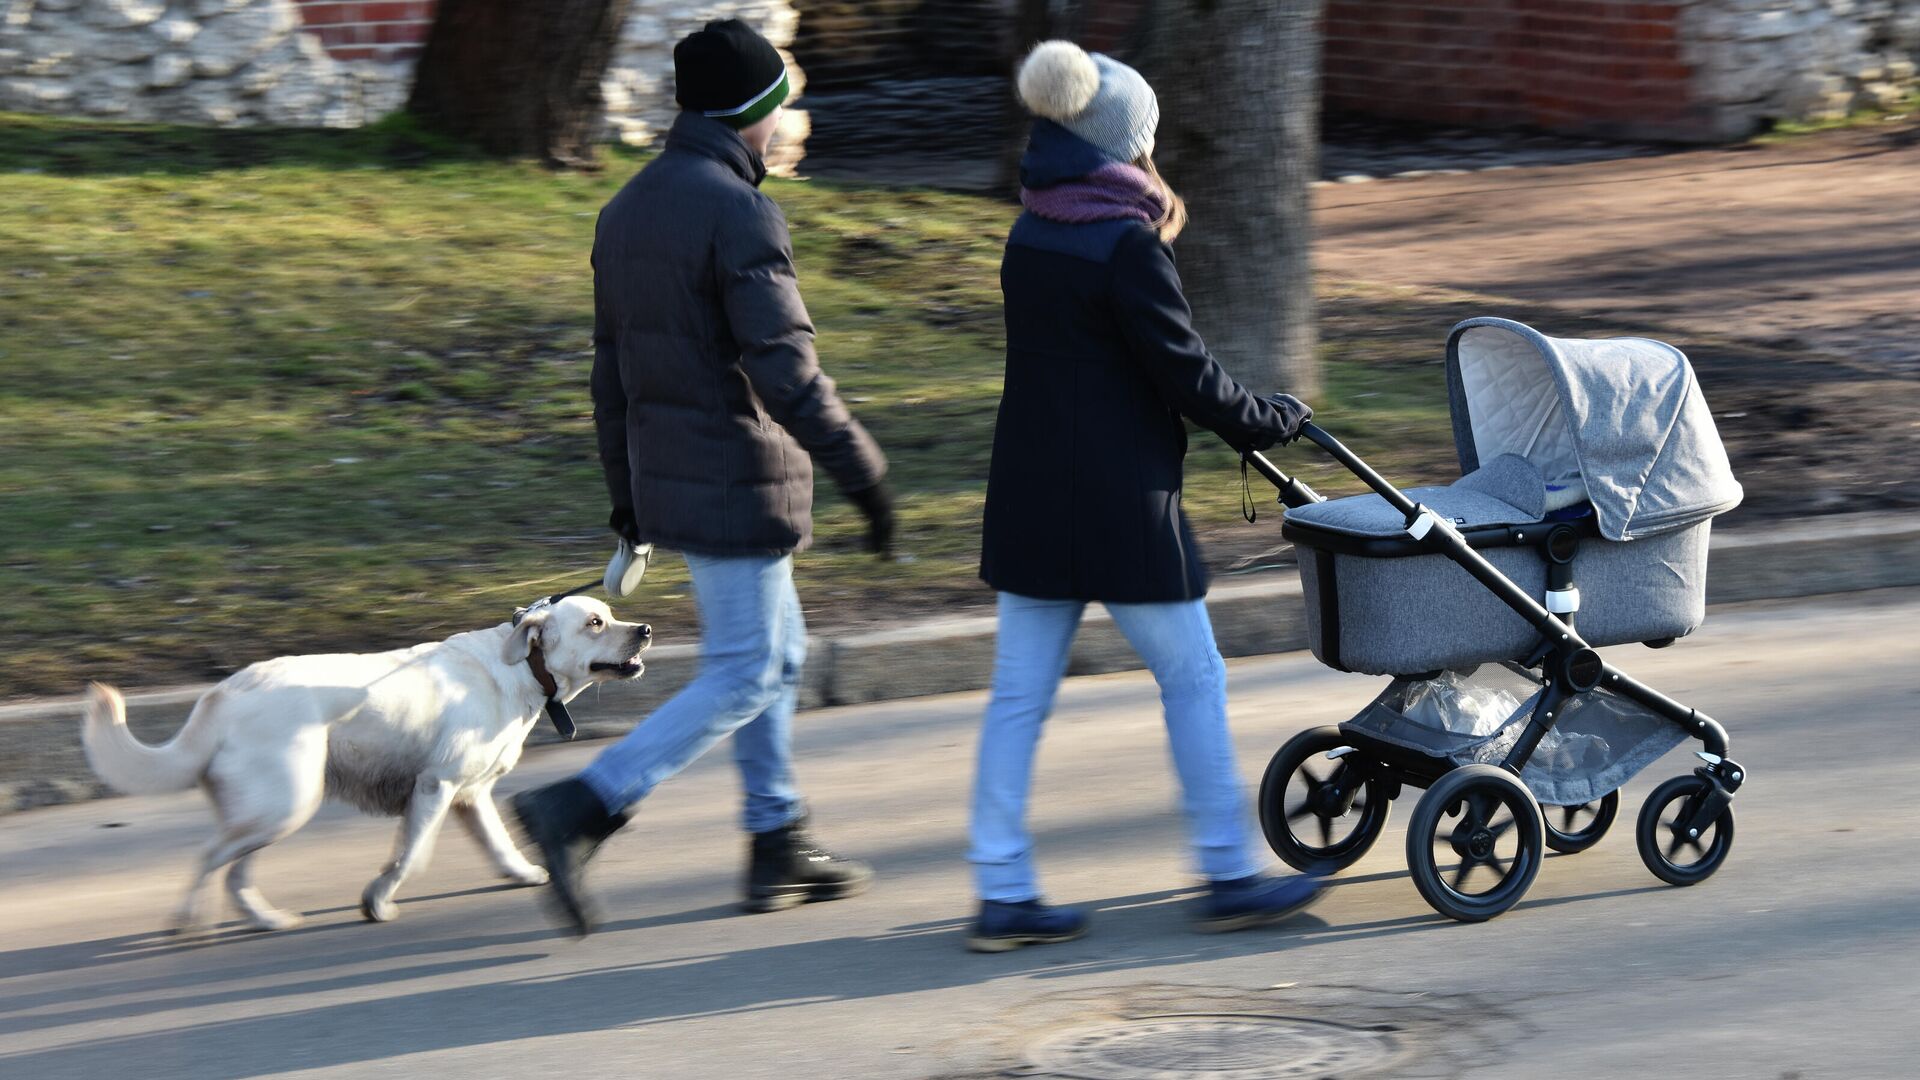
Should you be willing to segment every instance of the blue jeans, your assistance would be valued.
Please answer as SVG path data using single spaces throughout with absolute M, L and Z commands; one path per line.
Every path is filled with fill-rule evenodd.
M 744 828 L 761 833 L 788 824 L 799 816 L 802 806 L 792 778 L 790 746 L 791 728 L 807 646 L 803 615 L 792 579 L 792 557 L 713 557 L 685 554 L 703 626 L 700 666 L 696 678 L 620 741 L 603 751 L 580 775 L 612 813 L 624 811 L 731 733 L 745 794 Z
M 981 899 L 1014 903 L 1040 896 L 1025 819 L 1034 756 L 1041 729 L 1068 665 L 1070 647 L 1085 608 L 1084 602 L 1034 599 L 1004 592 L 999 595 L 999 624 L 992 692 L 980 736 L 972 810 L 969 855 Z M 1227 722 L 1226 674 L 1202 600 L 1184 602 L 1105 605 L 1122 633 L 1151 670 L 1159 687 L 1190 836 L 1200 871 L 1210 880 L 1230 880 L 1258 872 L 1261 864 L 1251 850 L 1246 801 Z

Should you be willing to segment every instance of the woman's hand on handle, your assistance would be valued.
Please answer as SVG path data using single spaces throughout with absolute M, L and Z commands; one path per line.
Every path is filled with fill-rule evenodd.
M 1276 440 L 1279 445 L 1285 445 L 1299 438 L 1303 427 L 1314 415 L 1312 408 L 1296 397 L 1282 393 L 1272 393 L 1264 399 L 1276 409 L 1280 417 L 1280 431 Z

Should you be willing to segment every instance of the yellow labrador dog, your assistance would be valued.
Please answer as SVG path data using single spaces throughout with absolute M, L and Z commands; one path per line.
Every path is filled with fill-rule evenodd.
M 216 686 L 199 700 L 181 731 L 162 747 L 143 744 L 126 727 L 123 697 L 112 688 L 95 683 L 81 734 L 91 767 L 109 785 L 131 794 L 179 791 L 199 783 L 213 803 L 220 828 L 174 921 L 182 931 L 206 925 L 205 899 L 213 875 L 228 865 L 227 891 L 252 926 L 264 930 L 290 928 L 299 917 L 272 907 L 249 881 L 253 853 L 304 826 L 325 796 L 343 800 L 372 813 L 403 817 L 393 860 L 363 893 L 362 912 L 370 921 L 395 918 L 394 894 L 408 875 L 424 866 L 447 812 L 454 811 L 486 851 L 502 876 L 525 885 L 544 884 L 548 873 L 522 856 L 506 832 L 492 796 L 493 785 L 514 766 L 549 697 L 565 702 L 598 682 L 639 677 L 652 631 L 644 624 L 617 622 L 605 604 L 581 596 L 534 604 L 514 622 L 386 653 L 282 657 L 252 665 Z

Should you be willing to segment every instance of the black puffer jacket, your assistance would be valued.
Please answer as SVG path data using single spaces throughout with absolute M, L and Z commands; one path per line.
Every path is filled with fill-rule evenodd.
M 1210 355 L 1193 327 L 1170 250 L 1150 227 L 1133 220 L 1061 225 L 1028 213 L 1012 229 L 1002 267 L 1008 359 L 986 498 L 981 576 L 995 589 L 1038 598 L 1138 603 L 1190 600 L 1205 595 L 1208 576 L 1180 504 L 1187 438 L 1183 415 L 1221 435 L 1237 449 L 1261 449 L 1292 433 L 1287 415 L 1238 384 Z M 1023 163 L 1023 183 L 1036 189 L 1082 176 L 1105 162 L 1097 150 L 1058 126 L 1042 121 Z
M 630 508 L 643 541 L 714 556 L 784 554 L 811 542 L 812 456 L 844 491 L 861 491 L 880 483 L 887 467 L 878 447 L 843 405 L 815 357 L 811 324 L 798 292 L 785 220 L 777 204 L 756 189 L 766 172 L 760 159 L 731 128 L 698 114 L 682 113 L 667 137 L 664 150 L 608 203 L 599 217 L 594 248 L 596 319 L 592 388 L 601 461 L 616 512 Z

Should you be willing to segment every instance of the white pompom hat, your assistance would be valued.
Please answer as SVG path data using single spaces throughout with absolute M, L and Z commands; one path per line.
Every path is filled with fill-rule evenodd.
M 1145 79 L 1134 69 L 1102 54 L 1090 54 L 1069 41 L 1057 40 L 1042 43 L 1029 54 L 1018 72 L 1017 85 L 1022 102 L 1036 115 L 1060 124 L 1117 161 L 1131 162 L 1152 152 L 1159 118 L 1158 99 Z

